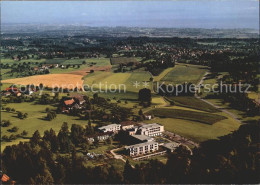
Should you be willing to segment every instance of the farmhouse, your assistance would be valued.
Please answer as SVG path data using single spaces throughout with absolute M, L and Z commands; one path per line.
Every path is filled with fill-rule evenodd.
M 156 151 L 159 149 L 159 146 L 157 142 L 151 141 L 149 142 L 147 142 L 138 144 L 125 147 L 125 148 L 130 156 L 136 156 L 149 153 Z
M 76 95 L 72 95 L 71 98 L 75 99 L 73 100 L 75 101 L 80 105 L 81 105 L 86 102 L 85 101 L 85 100 L 83 95 L 77 94 Z
M 152 123 L 154 124 L 146 124 L 140 127 L 139 128 L 137 132 L 137 134 L 151 136 L 158 136 L 162 134 L 163 131 L 164 133 L 164 126 L 161 125 L 157 123 Z
M 179 144 L 181 143 L 172 142 L 170 143 L 166 143 L 162 146 L 169 152 L 172 152 L 181 145 Z
M 77 109 L 81 109 L 82 107 L 82 105 L 85 101 L 83 97 L 84 96 L 76 95 L 74 96 L 73 96 L 68 99 L 63 100 L 62 103 L 62 110 L 63 112 L 67 112 L 73 108 Z
M 11 96 L 9 95 L 17 96 L 21 96 L 21 93 L 18 89 L 18 88 L 10 86 L 11 87 L 7 88 L 3 91 L 0 93 L 3 94 L 5 96 Z
M 121 125 L 119 124 L 112 124 L 104 126 L 97 128 L 104 133 L 108 132 L 112 132 L 116 133 L 117 132 L 121 129 Z
M 67 112 L 67 113 L 74 107 L 78 109 L 79 107 L 79 106 L 73 98 L 65 100 L 62 102 L 62 112 Z

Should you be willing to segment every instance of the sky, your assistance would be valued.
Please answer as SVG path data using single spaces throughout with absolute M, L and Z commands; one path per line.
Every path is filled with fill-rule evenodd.
M 88 26 L 109 26 L 146 27 L 162 27 L 185 28 L 250 28 L 259 29 L 259 0 L 174 0 L 170 1 L 85 1 L 1 1 L 1 23 L 44 24 L 84 24 Z

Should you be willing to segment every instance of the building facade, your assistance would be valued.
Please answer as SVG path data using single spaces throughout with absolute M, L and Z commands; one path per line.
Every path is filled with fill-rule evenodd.
M 122 131 L 123 130 L 128 130 L 134 128 L 135 124 L 135 122 L 131 121 L 124 121 L 120 123 Z
M 146 124 L 140 127 L 139 128 L 137 132 L 137 134 L 151 136 L 149 137 L 153 136 L 157 136 L 161 135 L 164 131 L 164 126 L 156 123 L 151 123 L 153 124 Z
M 153 141 L 149 141 L 149 142 L 142 143 L 134 145 L 128 146 L 126 148 L 127 151 L 130 156 L 137 156 L 141 155 L 146 154 L 157 151 L 159 148 L 159 147 L 158 143 Z
M 116 133 L 117 132 L 121 129 L 121 125 L 119 124 L 112 124 L 104 126 L 98 128 L 99 130 L 105 133 L 108 132 L 112 132 Z

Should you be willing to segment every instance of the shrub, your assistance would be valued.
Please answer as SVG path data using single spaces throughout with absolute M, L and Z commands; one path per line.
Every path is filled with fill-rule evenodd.
M 50 112 L 48 112 L 46 118 L 48 118 L 46 119 L 50 121 L 55 118 L 56 118 L 56 112 L 52 111 Z
M 15 126 L 16 127 L 11 127 L 13 128 L 7 130 L 10 132 L 16 132 L 20 129 L 19 128 Z
M 9 137 L 9 141 L 15 140 L 17 137 L 13 134 L 12 133 Z
M 12 111 L 11 110 L 11 108 L 10 107 L 6 107 L 5 111 L 6 110 L 8 112 Z
M 51 111 L 50 110 L 48 107 L 44 110 L 47 112 Z
M 3 120 L 2 123 L 2 127 L 7 127 L 11 125 L 10 121 L 8 120 Z
M 3 141 L 8 141 L 9 139 L 10 138 L 6 135 L 2 136 L 2 138 Z
M 23 136 L 29 135 L 28 134 L 28 132 L 24 130 L 21 134 Z

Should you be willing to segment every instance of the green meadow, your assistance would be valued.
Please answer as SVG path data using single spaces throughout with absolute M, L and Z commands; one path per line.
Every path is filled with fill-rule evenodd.
M 203 76 L 207 70 L 205 67 L 201 66 L 190 65 L 178 64 L 163 77 L 159 80 L 168 84 L 181 84 L 185 82 L 189 83 L 197 84 Z

